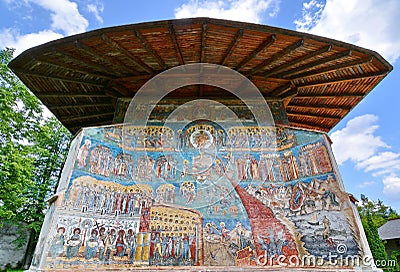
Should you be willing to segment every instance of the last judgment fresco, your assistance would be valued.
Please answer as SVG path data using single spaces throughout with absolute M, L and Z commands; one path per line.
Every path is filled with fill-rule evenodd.
M 318 132 L 294 129 L 284 126 L 222 126 L 212 121 L 196 120 L 182 127 L 154 122 L 147 127 L 119 125 L 83 129 L 74 141 L 58 192 L 59 197 L 53 210 L 48 235 L 41 237 L 32 265 L 45 269 L 105 268 L 109 266 L 115 268 L 175 266 L 272 266 L 280 264 L 290 264 L 307 256 L 314 256 L 321 266 L 328 265 L 328 258 L 333 252 L 343 258 L 362 255 L 358 230 L 348 197 L 341 186 L 327 136 Z

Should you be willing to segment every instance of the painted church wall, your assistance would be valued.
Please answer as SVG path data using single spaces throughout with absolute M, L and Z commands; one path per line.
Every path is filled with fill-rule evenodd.
M 240 127 L 229 125 L 227 130 L 212 121 L 194 121 L 181 128 L 172 124 L 168 128 L 155 122 L 146 127 L 116 125 L 83 129 L 72 144 L 58 192 L 58 198 L 47 215 L 31 269 L 59 269 L 152 267 L 163 266 L 270 266 L 282 264 L 288 265 L 298 259 L 300 267 L 313 265 L 300 263 L 305 257 L 314 256 L 319 265 L 329 267 L 328 256 L 334 254 L 343 258 L 363 256 L 364 250 L 360 244 L 360 234 L 348 196 L 344 191 L 325 134 L 282 126 L 272 127 L 257 127 L 250 124 Z

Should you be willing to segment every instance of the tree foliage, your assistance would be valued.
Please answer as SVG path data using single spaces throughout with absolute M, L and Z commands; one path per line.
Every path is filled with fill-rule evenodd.
M 388 260 L 388 258 L 383 241 L 380 238 L 378 232 L 378 228 L 384 224 L 390 219 L 399 218 L 397 212 L 390 207 L 383 204 L 381 200 L 375 202 L 368 199 L 369 198 L 361 194 L 361 203 L 359 204 L 358 209 L 362 223 L 372 255 L 373 255 L 374 260 Z M 386 271 L 398 271 L 393 267 L 380 267 Z
M 43 105 L 10 70 L 7 65 L 12 59 L 14 50 L 6 48 L 0 51 L 0 172 L 0 227 L 3 223 L 16 224 L 33 231 L 31 237 L 33 243 L 38 236 L 47 206 L 46 200 L 55 190 L 63 164 L 65 160 L 71 135 L 55 117 L 46 118 Z M 21 242 L 25 237 L 21 236 Z

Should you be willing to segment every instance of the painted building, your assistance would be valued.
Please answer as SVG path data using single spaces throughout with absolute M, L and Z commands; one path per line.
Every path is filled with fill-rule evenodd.
M 30 270 L 123 269 L 161 269 L 170 266 L 176 269 L 258 269 L 267 267 L 277 269 L 371 269 L 361 261 L 370 253 L 356 209 L 346 192 L 333 156 L 327 132 L 371 90 L 393 68 L 375 52 L 324 38 L 270 27 L 205 18 L 163 21 L 111 28 L 69 37 L 32 49 L 15 59 L 10 65 L 17 74 L 75 135 L 55 198 L 47 214 Z M 195 63 L 204 63 L 197 72 L 190 71 Z M 177 67 L 172 74 L 163 73 L 173 67 Z M 155 83 L 152 89 L 143 91 L 151 82 Z M 173 85 L 183 79 L 182 85 Z

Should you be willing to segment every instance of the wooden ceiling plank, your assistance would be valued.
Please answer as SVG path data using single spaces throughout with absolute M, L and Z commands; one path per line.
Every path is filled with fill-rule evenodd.
M 295 85 L 299 88 L 302 87 L 312 87 L 317 86 L 330 84 L 341 83 L 350 81 L 354 81 L 358 79 L 366 79 L 370 78 L 381 77 L 387 75 L 388 71 L 384 71 L 380 72 L 372 73 L 358 75 L 354 76 L 350 76 L 342 78 L 334 78 L 327 80 L 321 80 L 313 82 L 298 84 Z
M 135 36 L 149 53 L 153 56 L 163 71 L 164 70 L 168 68 L 168 67 L 164 61 L 159 55 L 151 46 L 146 39 L 140 32 L 140 31 L 135 29 L 134 32 Z
M 332 61 L 336 61 L 342 58 L 346 57 L 351 56 L 352 52 L 352 50 L 345 50 L 347 51 L 340 52 L 333 55 L 332 56 L 317 60 L 313 62 L 295 68 L 291 70 L 276 74 L 275 76 L 278 77 L 283 78 L 281 77 L 286 78 L 294 74 L 297 74 L 303 71 L 311 68 L 315 68 L 323 64 L 326 64 Z
M 269 77 L 287 69 L 288 68 L 297 65 L 297 64 L 302 62 L 313 58 L 322 54 L 330 51 L 332 47 L 331 43 L 328 45 L 323 47 L 318 50 L 311 53 L 287 62 L 286 64 L 282 65 L 280 65 L 262 74 L 263 77 Z
M 266 66 L 287 55 L 300 48 L 304 45 L 304 39 L 300 39 L 300 40 L 287 47 L 279 52 L 276 53 L 269 58 L 265 60 L 260 64 L 255 67 L 256 68 L 251 69 L 249 73 L 250 75 L 254 75 L 255 74 L 261 70 Z
M 345 68 L 347 68 L 364 64 L 369 63 L 373 61 L 373 56 L 369 56 L 367 57 L 352 61 L 327 67 L 323 69 L 319 69 L 315 71 L 311 71 L 299 74 L 297 74 L 292 77 L 288 77 L 292 80 L 295 80 L 301 78 L 320 75 L 326 73 L 332 72 Z
M 169 31 L 171 38 L 172 43 L 180 65 L 184 65 L 185 64 L 183 58 L 179 45 L 177 41 L 175 30 L 172 24 L 170 22 L 169 25 Z
M 100 121 L 92 122 L 91 121 L 90 126 L 105 125 L 112 124 L 112 120 L 111 120 L 108 118 L 104 118 L 102 119 L 98 120 Z M 69 130 L 73 133 L 74 133 L 80 129 L 85 126 L 87 126 L 87 122 L 74 122 L 74 126 L 69 128 Z
M 222 59 L 222 61 L 221 65 L 224 66 L 226 62 L 232 54 L 234 50 L 234 49 L 237 45 L 241 39 L 243 35 L 244 31 L 243 29 L 238 29 L 236 33 L 232 40 L 232 41 L 228 47 Z
M 268 37 L 255 49 L 237 65 L 235 69 L 238 71 L 250 61 L 254 58 L 258 56 L 257 55 L 270 46 L 274 43 L 276 39 L 276 35 L 274 34 L 273 34 Z
M 101 39 L 109 45 L 118 51 L 122 53 L 121 54 L 126 56 L 134 65 L 144 70 L 149 74 L 153 74 L 154 70 L 149 66 L 130 52 L 124 48 L 105 34 L 101 34 Z

